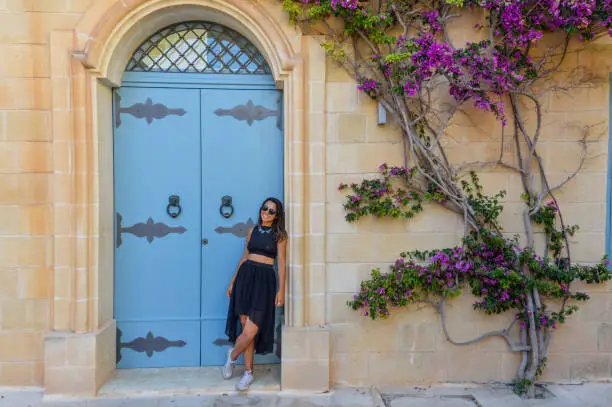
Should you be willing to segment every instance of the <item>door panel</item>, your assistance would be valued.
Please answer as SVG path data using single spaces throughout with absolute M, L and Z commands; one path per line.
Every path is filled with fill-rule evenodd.
M 223 363 L 227 348 L 223 342 L 228 305 L 226 289 L 244 249 L 248 228 L 257 222 L 260 204 L 267 197 L 271 196 L 283 199 L 283 143 L 281 123 L 281 92 L 274 90 L 250 90 L 210 89 L 201 92 L 202 142 L 202 233 L 209 243 L 203 247 L 202 312 L 202 365 L 218 365 Z M 227 219 L 220 213 L 222 198 L 227 196 L 232 198 L 233 215 Z M 258 358 L 258 363 L 275 363 L 279 360 L 273 355 Z M 228 206 L 223 211 L 232 211 Z
M 115 316 L 118 327 L 118 368 L 221 365 L 224 361 L 228 344 L 225 332 L 228 302 L 225 291 L 244 249 L 247 230 L 257 221 L 259 205 L 268 196 L 283 198 L 283 142 L 280 111 L 281 93 L 271 89 L 182 89 L 139 85 L 120 88 L 115 105 L 115 199 L 116 221 L 115 278 Z M 179 209 L 174 205 L 168 207 L 171 194 L 179 197 L 182 211 L 177 217 L 170 216 Z M 278 356 L 256 356 L 256 363 L 279 363 Z M 282 323 L 282 309 L 277 311 L 277 324 Z M 222 208 L 223 198 L 231 197 L 231 209 L 228 201 Z M 230 218 L 222 215 L 231 212 Z
M 121 346 L 118 367 L 198 366 L 200 358 L 201 213 L 200 100 L 199 90 L 125 87 L 119 90 L 115 103 L 115 130 L 114 137 L 116 236 L 115 248 L 115 316 L 121 337 L 118 342 L 132 346 Z M 179 196 L 182 213 L 174 219 L 167 213 L 170 195 Z M 163 340 L 172 341 L 183 346 L 168 346 Z M 179 206 L 170 206 L 171 213 L 175 213 Z M 149 353 L 141 349 L 160 349 Z

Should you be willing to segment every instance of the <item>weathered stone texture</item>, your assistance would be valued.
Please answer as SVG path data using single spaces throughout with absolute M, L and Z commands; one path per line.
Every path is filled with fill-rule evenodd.
M 520 362 L 520 356 L 509 352 L 506 342 L 497 337 L 466 347 L 456 347 L 445 340 L 436 314 L 428 310 L 426 319 L 413 308 L 395 311 L 389 321 L 372 323 L 348 310 L 345 304 L 374 267 L 386 268 L 403 250 L 447 247 L 459 241 L 462 231 L 461 218 L 437 208 L 428 208 L 411 222 L 364 219 L 354 224 L 344 223 L 342 205 L 344 195 L 333 188 L 340 183 L 358 182 L 376 172 L 376 167 L 383 162 L 402 163 L 398 132 L 390 137 L 383 131 L 393 126 L 375 126 L 376 107 L 359 98 L 353 110 L 349 109 L 354 101 L 352 91 L 338 83 L 351 81 L 335 68 L 328 68 L 329 77 L 334 77 L 334 90 L 347 92 L 345 96 L 335 95 L 333 104 L 342 102 L 342 113 L 332 116 L 328 129 L 327 203 L 328 319 L 332 334 L 333 381 L 344 384 L 361 385 L 367 383 L 394 385 L 435 381 L 466 381 L 513 380 Z M 588 130 L 587 152 L 581 173 L 555 194 L 562 206 L 567 224 L 578 224 L 582 227 L 572 240 L 572 257 L 577 262 L 597 262 L 605 252 L 605 236 L 607 209 L 606 185 L 608 168 L 609 88 L 610 54 L 583 51 L 567 59 L 573 67 L 596 58 L 605 68 L 594 67 L 597 80 L 591 84 L 571 89 L 567 95 L 552 95 L 544 99 L 544 123 L 541 135 L 541 152 L 553 186 L 565 181 L 580 164 L 581 140 Z M 609 353 L 612 349 L 611 309 L 612 285 L 582 287 L 593 296 L 553 337 L 546 380 L 589 380 L 611 376 Z M 501 143 L 500 126 L 491 116 L 468 108 L 469 116 L 461 116 L 451 124 L 444 142 L 450 159 L 455 163 L 496 160 L 501 151 L 511 164 L 516 146 Z M 487 331 L 504 328 L 512 315 L 493 318 L 476 313 L 471 308 L 471 298 L 467 296 L 451 302 L 448 312 L 448 330 L 455 341 L 469 340 Z M 485 167 L 480 177 L 488 194 L 503 189 L 508 192 L 502 224 L 507 232 L 523 233 L 521 195 L 522 191 L 519 177 L 507 171 Z M 365 137 L 358 127 L 365 121 Z M 528 125 L 533 127 L 534 119 L 528 117 Z M 351 365 L 360 366 L 358 370 L 350 369 Z
M 111 122 L 96 122 L 96 118 L 110 118 L 111 98 L 109 87 L 87 83 L 83 66 L 67 52 L 84 46 L 89 32 L 105 14 L 109 22 L 117 21 L 142 0 L 0 0 L 0 161 L 0 385 L 44 385 L 56 392 L 80 390 L 91 393 L 104 382 L 114 366 L 114 335 L 112 319 L 112 277 L 98 274 L 101 269 L 110 270 L 112 222 L 112 204 L 104 201 L 104 191 L 112 191 L 112 147 L 101 140 L 92 147 L 87 125 L 95 121 L 101 134 L 111 134 Z M 460 217 L 432 205 L 410 222 L 364 219 L 353 225 L 343 220 L 343 194 L 337 190 L 338 183 L 351 183 L 376 174 L 379 163 L 403 164 L 401 134 L 395 124 L 377 125 L 376 104 L 358 92 L 352 80 L 320 51 L 317 38 L 302 38 L 288 23 L 276 0 L 251 0 L 266 8 L 298 51 L 305 64 L 293 77 L 298 89 L 290 112 L 292 128 L 301 131 L 287 146 L 292 152 L 285 179 L 291 179 L 289 228 L 292 250 L 289 261 L 305 265 L 292 268 L 290 276 L 300 291 L 291 302 L 299 329 L 285 331 L 282 382 L 288 388 L 325 391 L 331 383 L 347 385 L 401 385 L 426 382 L 512 380 L 520 361 L 499 337 L 475 345 L 456 347 L 445 341 L 437 314 L 431 308 L 399 310 L 387 321 L 371 322 L 345 305 L 373 267 L 384 269 L 404 250 L 448 247 L 458 243 L 463 231 Z M 586 81 L 565 94 L 546 95 L 543 105 L 545 115 L 541 135 L 541 152 L 553 185 L 563 182 L 580 163 L 581 141 L 588 129 L 587 157 L 582 172 L 556 193 L 569 223 L 582 225 L 572 241 L 574 261 L 597 262 L 605 250 L 608 162 L 610 44 L 569 54 L 562 79 L 582 78 Z M 612 285 L 585 288 L 593 298 L 554 335 L 546 380 L 578 380 L 612 377 Z M 453 162 L 497 160 L 501 151 L 512 164 L 515 145 L 501 142 L 501 128 L 492 116 L 469 108 L 452 122 L 443 141 Z M 485 166 L 480 175 L 487 192 L 508 191 L 502 223 L 507 232 L 522 232 L 521 182 L 517 174 Z M 450 302 L 448 328 L 455 341 L 468 340 L 488 330 L 502 328 L 511 316 L 491 318 L 473 312 L 469 295 Z M 476 12 L 470 19 L 460 20 L 450 30 L 456 41 L 479 40 L 469 29 L 483 17 Z M 46 335 L 51 328 L 61 331 L 77 330 L 84 334 Z M 526 113 L 528 127 L 534 129 L 533 116 Z M 85 97 L 97 93 L 96 107 Z M 93 54 L 101 52 L 95 40 L 91 49 Z M 111 32 L 105 21 L 98 29 Z M 67 346 L 79 350 L 67 355 Z M 100 244 L 101 254 L 90 249 Z

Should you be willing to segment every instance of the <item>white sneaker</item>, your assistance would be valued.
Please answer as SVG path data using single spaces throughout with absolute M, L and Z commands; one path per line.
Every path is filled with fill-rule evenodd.
M 231 358 L 231 353 L 232 353 L 234 349 L 233 347 L 228 350 L 226 363 L 225 364 L 222 369 L 223 378 L 227 380 L 233 377 L 233 371 L 235 364 L 235 363 Z
M 253 376 L 251 372 L 245 371 L 239 383 L 235 386 L 238 391 L 244 391 L 249 389 L 250 385 L 253 381 L 254 380 Z

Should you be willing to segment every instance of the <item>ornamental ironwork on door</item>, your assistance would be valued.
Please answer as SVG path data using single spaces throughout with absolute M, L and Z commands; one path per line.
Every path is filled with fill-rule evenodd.
M 145 41 L 134 53 L 127 66 L 126 71 L 131 72 L 170 72 L 193 73 L 262 74 L 270 74 L 271 70 L 264 57 L 250 41 L 235 31 L 220 25 L 208 22 L 183 22 L 162 29 Z

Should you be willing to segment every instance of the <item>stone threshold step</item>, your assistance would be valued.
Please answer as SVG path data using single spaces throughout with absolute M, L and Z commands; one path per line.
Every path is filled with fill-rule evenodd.
M 80 395 L 44 395 L 43 400 L 43 406 L 88 406 L 92 405 L 115 406 L 123 406 L 127 399 L 132 400 L 139 400 L 142 405 L 156 405 L 145 403 L 164 398 L 171 398 L 188 396 L 203 397 L 236 394 L 235 386 L 241 378 L 244 370 L 243 366 L 236 366 L 234 377 L 228 381 L 222 378 L 220 367 L 174 368 L 119 369 L 114 374 L 100 389 L 95 397 L 87 397 Z M 255 365 L 255 380 L 251 386 L 251 393 L 276 394 L 280 391 L 280 365 Z

